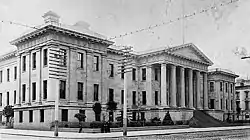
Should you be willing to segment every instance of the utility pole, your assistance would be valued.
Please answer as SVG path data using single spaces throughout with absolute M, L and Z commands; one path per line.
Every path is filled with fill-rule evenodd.
M 121 60 L 119 72 L 117 73 L 124 74 L 124 90 L 123 107 L 123 136 L 126 137 L 127 135 L 127 73 L 130 72 L 131 72 L 131 66 L 129 66 L 131 61 L 131 56 L 132 48 L 130 45 L 129 47 L 125 46 L 121 51 L 123 52 L 123 59 Z
M 185 44 L 185 17 L 184 19 L 185 13 L 185 0 L 182 0 L 182 18 L 183 16 L 182 21 L 182 43 Z

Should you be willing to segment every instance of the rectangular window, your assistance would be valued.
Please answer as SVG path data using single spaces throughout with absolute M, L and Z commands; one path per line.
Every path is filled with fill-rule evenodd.
M 114 101 L 114 89 L 109 88 L 109 101 Z
M 231 100 L 231 111 L 233 108 L 233 100 Z
M 60 47 L 59 54 L 60 59 L 60 63 L 62 66 L 66 66 L 67 62 L 67 61 L 66 57 L 67 53 L 66 49 L 61 49 Z
M 79 52 L 77 56 L 77 59 L 79 64 L 79 68 L 83 68 L 83 64 L 84 66 L 83 61 L 83 53 L 81 53 Z
M 113 64 L 109 64 L 109 66 L 110 72 L 109 77 L 114 77 L 114 65 Z
M 35 69 L 36 69 L 36 53 L 35 51 L 32 55 L 32 68 Z
M 16 90 L 14 90 L 14 104 L 16 104 Z
M 32 100 L 35 101 L 36 99 L 36 83 L 34 81 L 32 84 Z
M 133 68 L 132 71 L 132 80 L 136 80 L 136 68 Z
M 17 67 L 15 65 L 14 70 L 14 80 L 18 79 L 17 78 Z
M 47 99 L 47 80 L 44 80 L 43 83 L 43 99 Z
M 7 92 L 6 104 L 9 105 L 9 92 Z
M 158 70 L 159 69 L 155 68 L 155 81 L 158 81 Z
M 2 78 L 3 74 L 3 71 L 0 71 L 0 83 L 2 83 L 2 82 L 3 76 Z
M 155 91 L 155 105 L 158 105 L 158 91 Z
M 2 106 L 2 93 L 0 93 L 0 106 Z
M 60 80 L 60 99 L 66 99 L 66 81 L 62 80 Z
M 142 80 L 146 80 L 146 68 L 142 68 Z
M 225 88 L 226 92 L 225 90 L 226 94 L 228 91 L 228 83 L 225 83 Z
M 248 98 L 248 95 L 249 91 L 245 91 L 245 98 Z
M 41 109 L 40 112 L 40 122 L 44 122 L 44 109 Z
M 33 122 L 33 110 L 29 110 L 29 122 Z
M 121 104 L 125 103 L 124 102 L 124 90 L 121 90 Z
M 68 110 L 66 109 L 62 109 L 62 121 L 66 121 L 67 123 L 68 119 Z
M 136 105 L 136 91 L 132 91 L 132 104 L 135 105 Z
M 43 66 L 47 66 L 48 62 L 48 49 L 44 49 L 43 52 Z
M 210 99 L 210 109 L 216 109 L 214 107 L 214 103 L 215 99 Z
M 94 71 L 99 71 L 99 56 L 94 56 Z
M 228 110 L 228 100 L 226 98 L 226 110 Z
M 19 111 L 19 123 L 22 123 L 23 121 L 23 111 Z
M 78 100 L 83 100 L 83 83 L 79 82 L 78 83 Z
M 210 92 L 214 92 L 214 82 L 210 82 L 210 88 L 209 86 Z
M 249 110 L 249 101 L 245 101 L 245 110 Z
M 22 101 L 25 102 L 25 98 L 26 94 L 25 96 L 26 92 L 26 85 L 24 83 L 22 86 Z
M 121 66 L 121 79 L 125 79 L 124 78 L 125 67 L 123 66 Z
M 94 84 L 94 101 L 98 101 L 98 98 L 99 94 L 98 96 L 99 92 L 99 85 L 98 84 Z
M 142 91 L 142 104 L 145 105 L 146 105 L 146 101 L 147 103 L 146 98 L 146 91 Z
M 11 81 L 10 80 L 10 69 L 7 69 L 7 82 Z
M 220 82 L 220 91 L 223 91 L 223 82 Z
M 23 64 L 22 62 L 23 66 L 22 69 L 24 73 L 26 70 L 26 56 L 23 56 Z
M 223 107 L 223 100 L 221 98 L 221 110 Z

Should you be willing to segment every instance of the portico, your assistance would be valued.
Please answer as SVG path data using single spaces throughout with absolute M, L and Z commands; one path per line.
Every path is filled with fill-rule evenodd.
M 152 94 L 154 91 L 159 89 L 160 93 L 160 107 L 165 108 L 170 108 L 197 109 L 201 110 L 204 109 L 208 109 L 208 105 L 207 82 L 207 78 L 208 66 L 212 65 L 212 62 L 201 52 L 192 44 L 184 44 L 186 45 L 179 46 L 172 48 L 163 50 L 158 52 L 154 52 L 147 55 L 141 58 L 141 63 L 143 63 L 143 59 L 147 58 L 148 62 L 147 67 L 147 81 L 150 81 L 151 84 L 147 85 L 146 90 L 150 93 L 146 95 L 148 96 L 147 101 L 150 102 L 154 98 Z M 155 79 L 151 77 L 157 77 L 158 74 L 161 79 Z M 148 103 L 147 106 L 153 106 L 153 103 Z M 156 84 L 153 83 L 156 82 Z

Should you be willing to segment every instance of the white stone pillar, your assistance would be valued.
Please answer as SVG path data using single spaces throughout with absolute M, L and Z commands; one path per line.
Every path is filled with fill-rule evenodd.
M 39 69 L 36 69 L 40 72 L 36 73 L 39 75 L 38 82 L 39 80 L 38 84 L 37 88 L 38 86 L 38 91 L 40 92 L 37 92 L 37 100 L 38 104 L 41 104 L 43 90 L 42 89 L 42 84 L 43 86 L 42 81 L 43 83 L 42 76 L 42 67 L 43 69 L 42 61 L 43 57 L 42 56 L 42 48 L 40 48 L 39 51 L 38 56 L 39 60 L 37 61 L 38 63 L 37 68 Z
M 181 102 L 180 103 L 181 107 L 185 107 L 185 71 L 183 67 L 181 67 L 180 70 L 180 83 L 181 87 L 180 85 L 181 89 Z
M 235 113 L 236 111 L 236 100 L 235 93 L 236 95 L 235 90 L 235 82 L 233 85 L 233 107 L 232 105 L 233 109 L 232 109 Z
M 167 92 L 166 89 L 167 84 L 166 79 L 166 65 L 167 64 L 163 63 L 161 65 L 161 94 L 160 92 L 161 98 L 161 106 L 167 106 L 166 96 Z
M 201 88 L 200 75 L 200 71 L 196 71 L 196 75 L 197 85 L 197 109 L 202 109 L 200 101 L 200 96 L 201 92 L 200 94 L 201 91 L 200 86 Z
M 189 69 L 188 74 L 189 80 L 188 85 L 189 83 L 188 87 L 189 86 L 188 90 L 189 92 L 189 108 L 193 109 L 194 108 L 193 105 L 193 70 L 191 69 Z
M 231 93 L 232 89 L 230 89 L 234 87 L 230 85 L 232 85 L 232 83 L 229 84 L 230 90 L 228 92 L 228 101 L 229 99 L 228 104 L 228 112 L 232 111 L 231 110 L 231 99 L 232 91 Z
M 208 90 L 207 85 L 208 87 L 207 80 L 207 73 L 205 73 L 203 74 L 204 78 L 203 79 L 204 87 L 203 92 L 204 90 L 204 98 L 203 96 L 204 104 L 204 109 L 207 110 L 208 108 Z
M 171 65 L 171 81 L 170 82 L 171 86 L 170 90 L 172 90 L 170 92 L 171 96 L 170 94 L 171 98 L 171 101 L 170 104 L 171 102 L 170 106 L 175 108 L 176 106 L 177 108 L 176 103 L 176 90 L 177 92 L 176 85 L 176 66 L 175 65 Z
M 21 99 L 22 95 L 22 90 L 21 86 L 22 88 L 21 81 L 21 69 L 22 67 L 21 62 L 22 62 L 21 58 L 21 54 L 18 54 L 17 65 L 17 83 L 18 87 L 17 92 L 17 105 L 20 106 L 21 104 L 22 97 Z
M 146 69 L 146 90 L 147 88 L 146 92 L 147 90 L 146 95 L 146 99 L 147 97 L 146 102 L 147 106 L 153 105 L 152 104 L 152 65 L 148 65 Z

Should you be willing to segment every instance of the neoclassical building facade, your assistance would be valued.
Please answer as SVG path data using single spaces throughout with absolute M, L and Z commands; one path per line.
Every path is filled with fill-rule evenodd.
M 225 114 L 228 113 L 236 113 L 236 96 L 235 92 L 236 78 L 239 77 L 238 75 L 231 71 L 224 69 L 216 68 L 214 69 L 210 69 L 208 73 L 208 84 L 209 82 L 208 98 L 210 113 L 216 114 L 217 119 L 224 120 L 229 116 L 227 115 L 226 117 Z M 230 118 L 233 119 L 235 118 Z
M 0 88 L 2 108 L 6 105 L 4 100 L 7 100 L 7 91 L 10 94 L 8 98 L 12 98 L 15 112 L 14 123 L 14 128 L 37 129 L 49 129 L 54 119 L 54 113 L 55 99 L 59 97 L 59 121 L 70 122 L 78 122 L 74 115 L 79 112 L 85 113 L 87 122 L 98 120 L 102 120 L 103 118 L 96 118 L 92 107 L 95 102 L 100 102 L 102 105 L 102 116 L 106 115 L 106 103 L 113 100 L 118 103 L 118 109 L 112 115 L 114 121 L 122 109 L 124 93 L 124 75 L 120 73 L 120 62 L 123 57 L 121 50 L 112 47 L 113 42 L 106 40 L 104 36 L 94 32 L 89 29 L 89 25 L 83 22 L 78 22 L 74 25 L 68 26 L 60 24 L 58 15 L 50 11 L 43 16 L 45 24 L 38 29 L 31 31 L 12 41 L 11 44 L 16 46 L 17 50 L 11 53 L 10 57 L 0 60 L 0 71 L 10 67 L 11 71 L 16 71 L 16 80 L 13 79 L 13 85 L 5 86 L 5 88 Z M 193 43 L 167 48 L 163 48 L 138 54 L 132 54 L 132 61 L 130 65 L 130 71 L 127 75 L 128 90 L 127 91 L 128 111 L 133 120 L 139 117 L 148 120 L 157 116 L 163 119 L 166 112 L 169 111 L 174 121 L 181 120 L 189 120 L 193 115 L 193 110 L 197 109 L 202 110 L 209 110 L 208 82 L 208 67 L 213 64 Z M 7 62 L 11 64 L 5 66 Z

